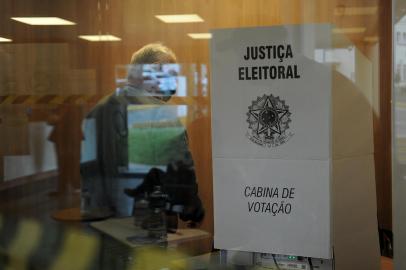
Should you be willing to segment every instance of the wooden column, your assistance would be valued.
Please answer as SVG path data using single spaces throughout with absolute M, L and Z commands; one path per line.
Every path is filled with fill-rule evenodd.
M 377 196 L 378 223 L 380 228 L 390 230 L 392 229 L 392 194 L 391 190 L 392 186 L 391 179 L 391 136 L 392 132 L 391 121 L 391 100 L 392 78 L 392 10 L 391 1 L 384 0 L 380 0 L 379 5 L 379 36 L 380 40 L 379 55 L 379 64 L 380 68 L 379 73 L 379 109 L 374 115 L 374 132 L 375 154 L 375 168 L 376 174 Z

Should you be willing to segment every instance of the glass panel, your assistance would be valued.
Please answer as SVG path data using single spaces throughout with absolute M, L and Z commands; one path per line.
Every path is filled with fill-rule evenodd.
M 393 92 L 392 90 L 393 98 L 393 143 L 392 141 L 393 149 L 392 153 L 393 165 L 393 212 L 394 252 L 394 263 L 395 269 L 401 269 L 406 267 L 406 262 L 403 257 L 406 251 L 405 225 L 404 206 L 404 193 L 406 189 L 405 180 L 405 162 L 404 157 L 405 125 L 404 116 L 405 114 L 404 103 L 406 99 L 405 84 L 406 79 L 405 74 L 405 66 L 404 64 L 406 59 L 405 50 L 406 16 L 406 1 L 394 1 L 393 28 L 394 35 L 393 42 Z
M 222 263 L 226 253 L 219 254 L 213 247 L 214 223 L 211 111 L 211 89 L 210 32 L 217 29 L 324 23 L 333 25 L 330 46 L 317 39 L 317 32 L 296 43 L 309 41 L 303 54 L 323 67 L 329 66 L 343 76 L 350 86 L 356 85 L 375 114 L 373 119 L 379 229 L 391 230 L 391 213 L 387 172 L 390 167 L 385 148 L 385 130 L 388 114 L 382 107 L 381 64 L 381 13 L 388 9 L 385 1 L 371 0 L 305 0 L 194 0 L 109 0 L 67 1 L 3 0 L 0 4 L 2 19 L 0 26 L 0 266 L 32 266 L 39 269 L 62 269 L 68 265 L 70 269 L 122 269 L 128 265 L 137 269 L 146 269 L 145 265 L 162 269 L 178 258 L 195 258 L 185 263 L 188 268 L 198 269 L 213 262 Z M 162 250 L 140 250 L 135 247 L 151 243 L 157 246 L 169 246 L 169 253 Z M 405 63 L 397 63 L 396 76 L 400 82 L 405 74 Z M 406 40 L 403 32 L 395 35 L 400 45 Z M 274 261 L 273 255 L 264 253 L 264 261 Z M 352 148 L 343 143 L 335 147 L 348 151 Z M 142 222 L 143 216 L 151 217 Z

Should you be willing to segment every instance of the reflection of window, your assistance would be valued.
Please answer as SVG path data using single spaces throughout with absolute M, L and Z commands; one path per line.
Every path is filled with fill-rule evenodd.
M 332 64 L 334 69 L 349 79 L 355 82 L 355 47 L 351 46 L 347 48 L 327 49 L 315 49 L 315 53 L 314 56 L 316 61 L 322 63 L 328 63 Z
M 402 81 L 406 80 L 406 64 L 404 64 L 403 67 L 403 71 L 402 75 L 404 75 L 402 77 Z
M 170 162 L 183 159 L 185 151 L 185 145 L 183 144 L 185 128 L 182 123 L 187 115 L 187 105 L 163 105 L 159 106 L 143 105 L 131 105 L 127 107 L 128 114 L 127 123 L 129 131 L 129 136 L 128 140 L 129 148 L 129 152 L 130 170 L 135 170 L 139 172 L 148 172 L 154 166 L 163 166 L 162 169 Z
M 401 34 L 400 32 L 397 32 L 397 40 L 400 44 L 400 40 Z
M 208 80 L 207 75 L 208 71 L 207 70 L 207 66 L 204 64 L 202 64 L 201 67 L 201 78 L 202 90 L 202 94 L 203 96 L 207 96 L 208 88 Z

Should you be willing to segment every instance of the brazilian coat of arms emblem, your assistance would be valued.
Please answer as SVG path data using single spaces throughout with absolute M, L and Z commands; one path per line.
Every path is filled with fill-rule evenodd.
M 261 97 L 257 97 L 248 108 L 247 119 L 249 129 L 246 136 L 253 142 L 264 147 L 276 147 L 285 143 L 293 136 L 293 132 L 289 132 L 289 125 L 291 122 L 291 113 L 287 104 L 278 97 L 272 95 L 264 95 Z

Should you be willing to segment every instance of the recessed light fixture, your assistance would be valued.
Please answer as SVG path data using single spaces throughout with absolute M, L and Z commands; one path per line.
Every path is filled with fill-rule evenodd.
M 80 35 L 79 38 L 89 41 L 94 42 L 106 42 L 117 41 L 121 41 L 121 38 L 117 37 L 113 35 Z
M 155 17 L 165 23 L 193 23 L 202 22 L 204 21 L 199 15 L 195 14 L 178 14 L 176 15 L 156 15 Z
M 337 16 L 345 16 L 364 15 L 375 15 L 377 12 L 378 8 L 377 6 L 359 7 L 353 7 L 339 6 L 334 9 L 334 15 Z
M 192 38 L 193 39 L 210 39 L 212 38 L 212 34 L 210 33 L 188 33 L 188 36 Z
M 336 34 L 353 34 L 362 33 L 366 31 L 366 28 L 364 27 L 355 27 L 351 28 L 337 28 L 333 29 L 333 33 Z
M 0 42 L 12 42 L 12 40 L 7 38 L 0 37 Z
M 364 40 L 365 42 L 369 42 L 374 43 L 379 41 L 379 40 L 378 36 L 367 36 L 369 37 L 365 37 Z
M 23 23 L 31 25 L 75 25 L 75 23 L 58 17 L 13 17 L 10 19 Z

